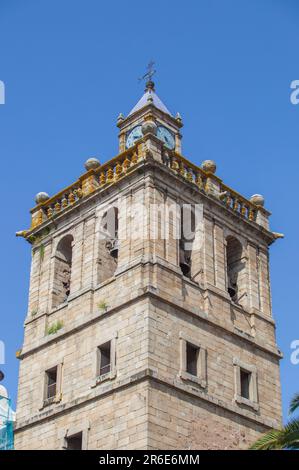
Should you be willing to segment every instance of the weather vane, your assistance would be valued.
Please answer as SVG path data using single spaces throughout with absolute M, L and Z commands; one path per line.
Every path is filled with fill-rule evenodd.
M 147 67 L 147 71 L 143 76 L 139 78 L 139 82 L 143 80 L 146 80 L 146 82 L 151 82 L 152 78 L 152 77 L 156 72 L 155 68 L 154 70 L 154 66 L 155 62 L 154 61 L 150 61 Z

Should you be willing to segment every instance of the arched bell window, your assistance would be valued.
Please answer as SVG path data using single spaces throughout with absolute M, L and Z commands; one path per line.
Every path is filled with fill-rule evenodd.
M 112 207 L 104 214 L 103 219 L 103 228 L 107 235 L 106 247 L 113 258 L 117 259 L 118 257 L 119 240 L 118 239 L 118 207 Z
M 119 242 L 118 234 L 119 226 L 118 208 L 113 206 L 108 209 L 103 215 L 100 225 L 100 233 L 98 261 L 98 268 L 97 277 L 98 283 L 101 283 L 113 276 L 116 269 L 118 260 Z
M 59 241 L 56 250 L 54 260 L 54 277 L 53 288 L 52 303 L 53 307 L 56 307 L 65 302 L 66 302 L 70 294 L 71 284 L 72 260 L 72 253 L 73 235 L 67 235 Z
M 192 245 L 194 240 L 195 234 L 195 217 L 194 208 L 189 204 L 184 204 L 181 209 L 181 234 L 179 244 L 179 262 L 181 270 L 184 276 L 191 277 L 192 250 Z
M 234 302 L 238 302 L 241 294 L 242 280 L 245 267 L 245 263 L 243 259 L 243 250 L 242 245 L 237 238 L 232 236 L 228 236 L 226 240 L 226 257 L 227 279 L 227 290 L 231 298 Z

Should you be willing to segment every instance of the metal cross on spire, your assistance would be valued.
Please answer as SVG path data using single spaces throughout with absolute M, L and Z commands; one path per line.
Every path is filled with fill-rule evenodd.
M 152 82 L 152 78 L 156 71 L 154 68 L 154 66 L 155 62 L 151 60 L 147 66 L 147 71 L 143 76 L 139 78 L 139 81 L 146 80 L 146 88 L 154 88 L 154 83 Z

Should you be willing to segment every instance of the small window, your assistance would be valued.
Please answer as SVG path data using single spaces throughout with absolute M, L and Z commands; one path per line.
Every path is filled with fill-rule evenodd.
M 45 372 L 47 373 L 46 374 L 46 394 L 45 399 L 49 401 L 53 400 L 55 398 L 57 389 L 57 367 L 55 367 Z
M 65 438 L 65 446 L 66 450 L 82 450 L 82 432 L 81 432 Z
M 195 339 L 191 337 L 187 336 L 182 332 L 180 332 L 180 366 L 179 377 L 183 380 L 189 382 L 195 383 L 204 389 L 207 385 L 207 364 L 206 360 L 207 356 L 207 351 L 205 347 Z
M 250 389 L 251 373 L 242 369 L 240 369 L 240 386 L 241 396 L 249 400 L 250 398 Z
M 110 372 L 111 370 L 111 343 L 110 341 L 97 348 L 99 349 L 98 350 L 98 376 L 101 376 L 106 374 Z
M 245 363 L 237 358 L 233 358 L 234 369 L 235 391 L 235 400 L 239 405 L 250 407 L 256 411 L 259 410 L 258 395 L 257 371 L 256 366 L 251 364 Z
M 186 371 L 190 374 L 196 376 L 198 375 L 198 366 L 199 348 L 187 342 L 186 345 Z

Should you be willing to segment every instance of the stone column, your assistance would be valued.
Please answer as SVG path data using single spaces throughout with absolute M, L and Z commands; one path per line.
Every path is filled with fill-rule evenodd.
M 215 277 L 214 254 L 214 246 L 213 221 L 205 217 L 204 220 L 205 227 L 204 238 L 204 277 L 205 283 L 215 285 Z
M 182 148 L 181 142 L 182 136 L 178 131 L 175 135 L 175 152 L 179 154 L 181 154 Z
M 33 312 L 38 312 L 39 306 L 39 294 L 40 272 L 40 254 L 38 250 L 33 248 L 32 251 L 30 278 L 29 299 L 28 304 L 28 316 L 32 315 Z
M 257 247 L 249 243 L 247 248 L 248 254 L 248 261 L 249 283 L 248 289 L 249 295 L 249 306 L 251 310 L 260 310 L 260 298 L 259 287 L 258 270 Z
M 83 251 L 82 270 L 82 288 L 89 288 L 93 286 L 93 267 L 95 262 L 94 255 L 95 230 L 95 216 L 93 216 L 85 220 L 84 225 Z
M 144 254 L 144 247 L 146 232 L 148 229 L 147 214 L 145 210 L 145 204 L 148 209 L 148 202 L 144 202 L 148 199 L 148 191 L 146 191 L 144 185 L 133 192 L 128 193 L 121 198 L 119 202 L 119 241 L 118 264 L 117 272 L 123 269 L 135 259 Z
M 266 229 L 269 230 L 269 215 L 271 214 L 264 209 L 263 208 L 259 208 L 257 212 L 256 221 L 256 223 L 260 225 Z
M 127 133 L 123 132 L 119 134 L 119 153 L 121 153 L 125 151 L 126 149 L 126 134 Z
M 179 246 L 180 224 L 180 210 L 178 202 L 167 194 L 165 202 L 165 218 L 166 216 L 165 225 L 165 257 L 168 262 L 174 265 L 179 266 Z
M 70 291 L 70 297 L 75 293 L 82 289 L 82 264 L 83 254 L 84 232 L 84 222 L 82 222 L 76 226 L 73 235 L 74 239 L 73 243 L 72 258 L 71 280 Z
M 261 249 L 259 249 L 259 268 L 260 290 L 260 297 L 261 311 L 267 315 L 271 315 L 271 300 L 270 285 L 269 272 L 268 251 Z
M 194 238 L 192 246 L 191 263 L 191 279 L 198 283 L 202 284 L 204 277 L 204 224 L 203 213 L 201 213 L 198 222 L 196 226 Z
M 215 284 L 219 289 L 226 290 L 226 267 L 225 246 L 224 241 L 223 228 L 216 222 L 214 222 L 213 234 L 214 242 L 214 252 L 215 260 L 214 258 L 215 272 Z
M 51 303 L 51 288 L 50 284 L 51 264 L 52 244 L 52 240 L 50 240 L 46 243 L 42 244 L 43 248 L 41 248 L 40 255 L 41 259 L 40 280 L 40 289 L 39 312 L 46 312 L 49 310 Z

